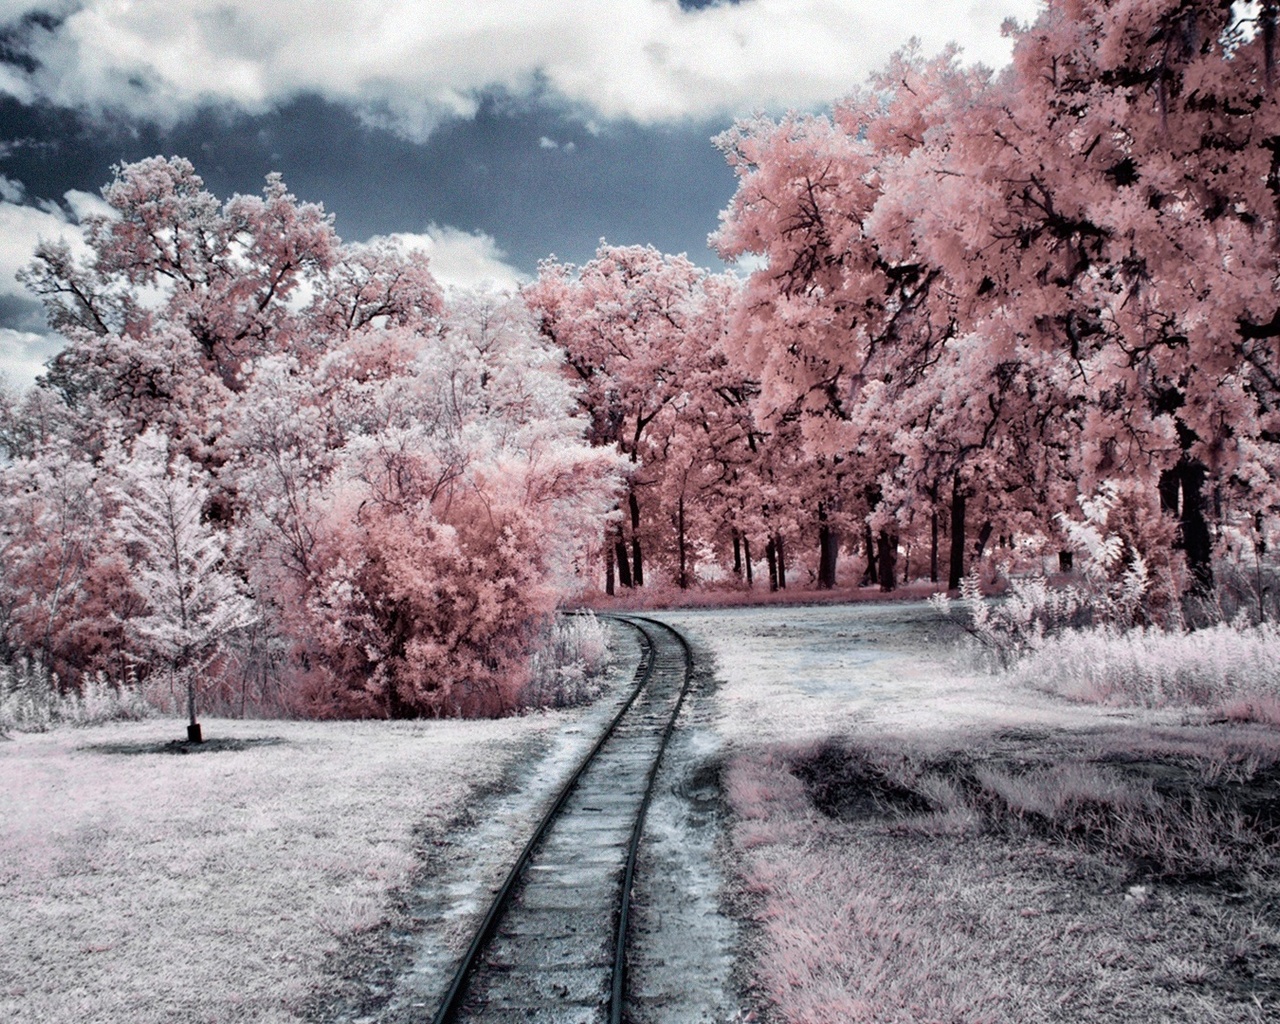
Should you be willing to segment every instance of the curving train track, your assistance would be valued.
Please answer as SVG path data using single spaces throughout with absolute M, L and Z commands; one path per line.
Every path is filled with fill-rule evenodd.
M 690 686 L 693 664 L 689 645 L 676 630 L 655 620 L 632 616 L 610 616 L 638 630 L 643 654 L 632 693 L 552 804 L 495 897 L 433 1019 L 433 1024 L 460 1022 L 555 1022 L 559 1024 L 619 1024 L 624 1018 L 626 987 L 626 951 L 632 886 L 639 844 L 659 764 Z

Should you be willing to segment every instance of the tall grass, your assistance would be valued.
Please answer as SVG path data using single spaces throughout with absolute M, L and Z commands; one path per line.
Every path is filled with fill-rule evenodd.
M 101 672 L 85 676 L 78 691 L 60 692 L 57 677 L 48 672 L 39 662 L 21 659 L 9 665 L 0 665 L 0 736 L 12 732 L 43 732 L 60 725 L 86 726 L 115 721 L 136 721 L 147 717 L 154 711 L 131 682 L 113 683 Z
M 590 611 L 577 614 L 557 617 L 547 628 L 532 658 L 529 681 L 523 695 L 524 706 L 533 708 L 567 707 L 590 701 L 599 695 L 604 673 L 609 664 L 610 652 L 606 627 Z
M 955 614 L 971 637 L 979 661 L 1018 682 L 1082 702 L 1160 707 L 1203 707 L 1232 719 L 1280 723 L 1280 629 L 1273 614 L 1275 569 L 1257 553 L 1251 571 L 1238 562 L 1215 565 L 1219 585 L 1213 593 L 1172 600 L 1179 588 L 1152 573 L 1134 542 L 1134 529 L 1123 520 L 1124 501 L 1116 485 L 1105 485 L 1096 498 L 1081 500 L 1084 522 L 1059 517 L 1065 533 L 1081 555 L 1078 577 L 1066 585 L 1050 586 L 1045 577 L 1011 578 L 1006 572 L 1007 596 L 995 602 L 985 597 L 977 573 L 963 580 L 958 601 L 939 594 L 930 600 L 943 615 Z
M 1122 1019 L 1133 1024 L 1252 1022 L 1276 1019 L 1272 988 L 1280 937 L 1268 915 L 1280 861 L 1271 797 L 1252 783 L 1280 765 L 1280 736 L 1265 727 L 1186 727 L 1175 735 L 1136 725 L 1109 732 L 1041 740 L 1014 734 L 865 736 L 808 747 L 748 750 L 730 761 L 725 789 L 735 820 L 731 834 L 740 902 L 753 930 L 745 954 L 768 1019 L 793 1024 L 905 1024 L 922 1021 L 979 1021 L 996 1024 L 1041 1020 L 1094 1024 Z M 1136 748 L 1144 751 L 1142 762 L 1125 759 Z M 1204 791 L 1201 778 L 1219 780 Z
M 1190 706 L 1211 709 L 1226 717 L 1280 724 L 1280 626 L 1266 622 L 1253 627 L 1215 626 L 1188 632 L 1175 632 L 1152 628 L 1121 631 L 1103 628 L 1073 631 L 1050 638 L 1015 664 L 1010 674 L 1013 680 L 1081 702 L 1137 705 L 1147 707 Z

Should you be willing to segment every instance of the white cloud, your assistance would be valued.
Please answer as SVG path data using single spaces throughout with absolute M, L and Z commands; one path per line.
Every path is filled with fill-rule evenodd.
M 1001 21 L 1010 16 L 1029 21 L 1038 12 L 1039 0 L 875 0 L 756 0 L 683 12 L 675 0 L 479 0 L 463 5 L 429 0 L 232 0 L 214 5 L 203 0 L 88 0 L 53 30 L 32 29 L 31 45 L 41 67 L 28 77 L 4 67 L 0 89 L 24 99 L 38 95 L 71 106 L 121 109 L 166 123 L 203 102 L 230 103 L 255 112 L 307 90 L 356 107 L 370 120 L 421 138 L 444 118 L 474 114 L 479 90 L 497 86 L 521 95 L 545 87 L 597 117 L 655 121 L 750 112 L 755 109 L 819 105 L 846 93 L 914 34 L 931 53 L 953 39 L 962 45 L 968 58 L 999 66 L 1007 61 L 1010 45 L 1000 34 Z
M 747 253 L 737 258 L 729 267 L 738 277 L 744 279 L 759 270 L 767 269 L 769 262 L 768 256 L 763 254 Z
M 88 216 L 98 216 L 114 218 L 119 216 L 118 212 L 111 207 L 101 195 L 77 190 L 69 190 L 64 195 L 64 200 L 77 222 L 82 223 Z
M 66 340 L 56 335 L 22 331 L 0 326 L 0 374 L 11 384 L 20 389 L 28 388 L 45 371 L 44 363 L 66 345 Z
M 4 23 L 19 20 L 23 15 L 40 10 L 46 11 L 66 6 L 66 4 L 48 3 L 37 0 L 0 0 L 0 23 Z
M 80 226 L 74 221 L 92 213 L 105 213 L 110 209 L 101 198 L 87 193 L 72 191 L 65 195 L 66 206 L 73 212 L 71 218 L 55 203 L 44 201 L 38 206 L 21 205 L 11 201 L 0 201 L 0 297 L 30 300 L 34 304 L 34 297 L 16 278 L 17 272 L 29 264 L 39 241 L 65 239 L 76 251 L 87 252 Z M 0 327 L 0 371 L 15 385 L 26 388 L 44 371 L 43 363 L 65 345 L 65 340 L 54 334 Z M 22 197 L 27 192 L 20 183 L 0 177 L 0 195 L 6 199 L 12 194 Z
M 513 290 L 528 278 L 504 260 L 506 254 L 491 236 L 433 224 L 423 233 L 396 233 L 385 238 L 408 249 L 424 251 L 429 257 L 431 272 L 446 289 L 487 288 L 500 291 Z
M 559 149 L 559 143 L 546 136 L 542 136 L 539 140 L 539 147 L 545 149 Z
M 20 203 L 25 195 L 25 187 L 22 182 L 12 179 L 0 173 L 0 200 L 10 203 Z
M 16 279 L 16 273 L 30 263 L 39 240 L 53 240 L 64 238 L 75 247 L 83 247 L 83 236 L 79 227 L 68 219 L 55 204 L 49 203 L 36 207 L 0 201 L 0 295 L 33 298 Z M 89 209 L 91 197 L 82 193 L 67 193 L 67 201 L 73 210 Z

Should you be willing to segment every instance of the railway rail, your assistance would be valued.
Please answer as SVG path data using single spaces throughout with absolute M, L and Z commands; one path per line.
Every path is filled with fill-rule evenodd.
M 526 1024 L 620 1024 L 625 1018 L 626 958 L 631 892 L 640 841 L 660 762 L 689 689 L 693 665 L 689 645 L 677 631 L 661 622 L 637 616 L 613 616 L 639 632 L 643 654 L 632 693 L 548 809 L 494 898 L 433 1019 L 433 1024 L 522 1021 Z

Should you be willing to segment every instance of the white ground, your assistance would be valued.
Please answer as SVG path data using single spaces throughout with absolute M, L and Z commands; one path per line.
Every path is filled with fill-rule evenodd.
M 550 715 L 490 722 L 344 723 L 205 721 L 207 738 L 280 739 L 284 742 L 190 755 L 110 752 L 111 745 L 153 744 L 183 736 L 183 723 L 171 720 L 17 736 L 0 744 L 0 1020 L 16 1024 L 195 1022 L 292 1022 L 302 1019 L 305 1002 L 324 981 L 325 958 L 337 950 L 339 939 L 377 927 L 391 913 L 389 895 L 411 879 L 420 847 L 440 839 L 478 790 L 497 784 L 511 763 L 526 759 L 568 716 Z
M 1028 689 L 1015 689 L 985 673 L 968 670 L 955 648 L 961 632 L 924 601 L 824 606 L 675 611 L 652 614 L 684 631 L 714 653 L 718 663 L 717 732 L 731 745 L 796 742 L 868 729 L 906 731 L 981 727 L 1082 726 L 1111 718 L 1128 718 L 1129 712 L 1066 703 Z
M 815 809 L 787 764 L 825 737 L 852 736 L 880 747 L 946 751 L 998 736 L 1027 738 L 1074 732 L 1127 734 L 1192 732 L 1211 715 L 1187 709 L 1156 711 L 1075 705 L 971 668 L 955 646 L 961 634 L 926 603 L 657 612 L 716 656 L 719 683 L 710 699 L 710 732 L 721 741 L 720 756 L 731 765 L 723 780 L 736 814 L 729 824 L 733 842 L 719 845 L 720 888 L 741 916 L 736 974 L 744 999 L 737 1016 L 693 1003 L 666 1021 L 786 1020 L 812 1024 L 936 1020 L 1104 1020 L 1225 1022 L 1274 1020 L 1274 1002 L 1233 990 L 1240 973 L 1257 969 L 1264 994 L 1275 972 L 1274 885 L 1263 881 L 1239 909 L 1215 891 L 1184 892 L 1176 885 L 1127 888 L 1122 874 L 1089 876 L 1072 850 L 1028 846 L 1022 871 L 1006 849 L 929 834 L 932 844 L 864 836 L 850 824 L 828 819 Z M 653 961 L 681 948 L 679 941 L 661 940 Z

